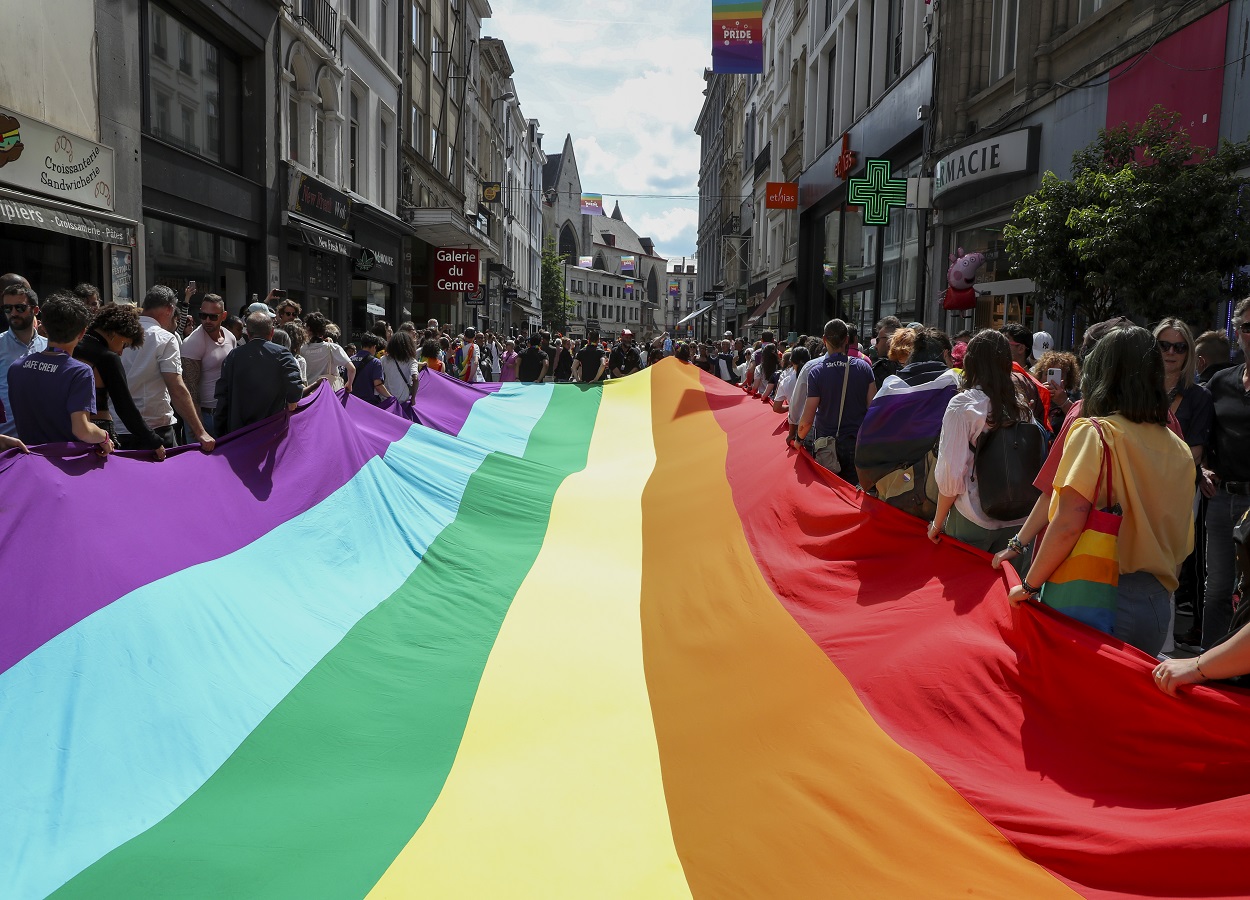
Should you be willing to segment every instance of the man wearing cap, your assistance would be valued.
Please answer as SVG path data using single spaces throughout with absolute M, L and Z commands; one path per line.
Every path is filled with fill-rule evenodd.
M 1013 359 L 1013 377 L 1018 388 L 1028 400 L 1038 423 L 1050 434 L 1048 415 L 1051 394 L 1049 387 L 1035 377 L 1028 369 L 1034 345 L 1034 334 L 1022 324 L 1010 323 L 1001 327 L 1000 332 L 1007 337 Z
M 633 332 L 628 329 L 623 329 L 621 335 L 621 341 L 612 351 L 609 362 L 609 368 L 613 378 L 624 377 L 641 369 L 641 358 L 637 349 L 633 344 Z

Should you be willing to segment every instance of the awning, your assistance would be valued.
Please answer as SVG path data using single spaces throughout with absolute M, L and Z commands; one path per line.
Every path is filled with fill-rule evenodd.
M 318 225 L 309 220 L 295 214 L 287 213 L 287 224 L 300 233 L 305 243 L 309 246 L 322 251 L 353 258 L 359 254 L 361 247 L 352 240 L 350 236 L 327 227 Z
M 494 243 L 469 226 L 463 214 L 448 208 L 415 208 L 405 212 L 405 217 L 410 223 L 417 237 L 434 247 L 471 247 L 483 250 L 494 251 Z
M 679 326 L 715 308 L 716 304 L 713 303 L 703 307 L 688 315 L 677 322 L 678 327 Z
M 1029 294 L 1036 292 L 1036 285 L 1031 279 L 1021 278 L 999 281 L 978 283 L 973 286 L 976 293 L 980 296 L 995 296 Z
M 768 295 L 766 299 L 755 309 L 747 320 L 746 325 L 752 326 L 758 323 L 778 300 L 784 291 L 793 284 L 794 279 L 787 279 L 778 283 Z
M 20 192 L 0 189 L 0 224 L 15 224 L 68 235 L 102 243 L 130 246 L 136 245 L 136 222 L 117 215 L 53 200 L 30 198 Z

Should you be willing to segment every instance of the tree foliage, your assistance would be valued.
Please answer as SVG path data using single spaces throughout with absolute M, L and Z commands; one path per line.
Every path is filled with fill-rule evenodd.
M 1079 308 L 1092 323 L 1120 313 L 1152 320 L 1169 314 L 1200 322 L 1213 302 L 1248 293 L 1250 278 L 1241 268 L 1250 264 L 1250 188 L 1237 171 L 1250 164 L 1250 141 L 1235 144 L 1224 140 L 1216 151 L 1194 147 L 1177 114 L 1156 106 L 1144 123 L 1101 131 L 1098 139 L 1074 155 L 1072 181 L 1045 172 L 1039 189 L 1019 202 L 1004 233 L 1005 248 L 1020 275 L 1032 279 L 1053 313 L 1065 308 Z
M 567 333 L 569 321 L 573 314 L 574 305 L 567 293 L 564 266 L 564 259 L 558 252 L 554 238 L 549 236 L 545 241 L 541 258 L 541 304 L 544 328 Z

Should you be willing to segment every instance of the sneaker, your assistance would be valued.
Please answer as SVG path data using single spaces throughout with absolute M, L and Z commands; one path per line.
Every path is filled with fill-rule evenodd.
M 1194 629 L 1189 630 L 1175 635 L 1174 640 L 1176 645 L 1185 647 L 1194 650 L 1202 650 L 1201 643 L 1202 639 L 1201 632 Z

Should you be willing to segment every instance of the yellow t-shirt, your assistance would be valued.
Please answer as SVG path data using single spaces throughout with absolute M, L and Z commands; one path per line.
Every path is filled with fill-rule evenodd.
M 1189 447 L 1166 426 L 1131 422 L 1117 414 L 1099 419 L 1111 456 L 1113 501 L 1122 508 L 1124 516 L 1118 540 L 1120 573 L 1144 571 L 1154 574 L 1168 591 L 1176 591 L 1178 569 L 1194 546 L 1193 502 L 1195 487 L 1195 465 Z M 1107 505 L 1102 445 L 1097 431 L 1087 419 L 1075 420 L 1066 438 L 1050 502 L 1050 516 L 1053 521 L 1058 505 L 1060 488 L 1070 486 L 1101 509 Z

